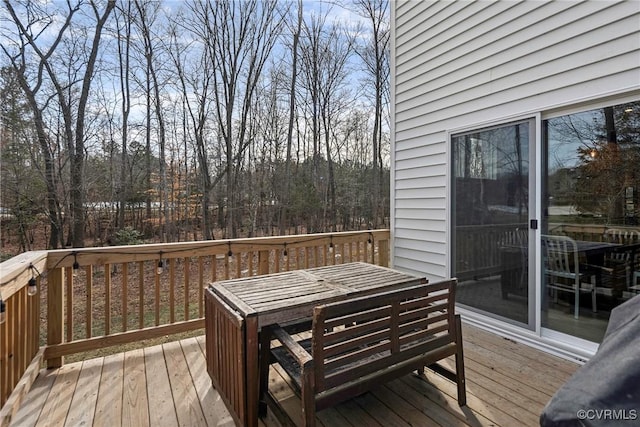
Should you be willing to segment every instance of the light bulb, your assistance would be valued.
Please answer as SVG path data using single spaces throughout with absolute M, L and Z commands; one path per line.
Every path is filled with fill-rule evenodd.
M 27 294 L 30 296 L 36 295 L 38 291 L 37 284 L 37 280 L 33 277 L 28 281 Z
M 156 271 L 158 275 L 161 275 L 163 273 L 163 269 L 164 265 L 162 260 L 160 260 L 157 265 L 157 269 Z
M 0 324 L 5 322 L 6 316 L 6 306 L 4 300 L 0 299 Z
M 331 243 L 329 245 L 329 252 L 332 253 L 334 252 L 334 245 L 335 244 Z

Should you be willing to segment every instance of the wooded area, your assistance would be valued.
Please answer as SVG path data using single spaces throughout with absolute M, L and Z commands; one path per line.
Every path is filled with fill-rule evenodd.
M 75 0 L 47 2 L 2 0 L 0 110 L 2 247 L 12 238 L 24 250 L 39 249 L 35 235 L 45 235 L 47 248 L 136 243 L 143 239 L 163 242 L 377 228 L 386 224 L 389 210 L 389 29 L 387 0 L 357 0 L 346 2 L 254 0 L 230 1 Z

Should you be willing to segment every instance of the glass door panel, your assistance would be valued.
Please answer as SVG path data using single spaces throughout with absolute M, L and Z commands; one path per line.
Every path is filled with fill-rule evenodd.
M 530 149 L 534 122 L 532 120 L 452 136 L 452 185 L 453 215 L 452 276 L 458 277 L 459 285 L 456 299 L 459 303 L 481 311 L 527 325 L 532 328 L 531 315 L 532 311 L 529 275 L 529 204 L 531 183 L 530 174 Z
M 602 340 L 612 308 L 640 293 L 640 101 L 552 118 L 543 122 L 543 195 L 544 211 L 542 223 L 542 327 L 598 343 Z

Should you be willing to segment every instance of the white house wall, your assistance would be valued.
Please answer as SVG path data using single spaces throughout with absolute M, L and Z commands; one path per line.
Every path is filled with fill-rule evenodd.
M 447 237 L 448 215 L 447 205 L 448 169 L 447 132 L 482 123 L 498 122 L 540 112 L 619 94 L 623 95 L 640 90 L 640 1 L 526 1 L 522 2 L 502 1 L 402 1 L 392 2 L 392 97 L 393 101 L 392 200 L 393 263 L 396 267 L 426 275 L 432 279 L 446 277 L 448 262 Z

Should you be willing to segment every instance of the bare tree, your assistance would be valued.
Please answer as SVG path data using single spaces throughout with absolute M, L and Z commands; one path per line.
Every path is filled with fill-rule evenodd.
M 129 120 L 129 116 L 131 109 L 130 76 L 131 72 L 130 61 L 131 56 L 130 52 L 131 48 L 132 24 L 132 6 L 131 2 L 126 2 L 122 7 L 117 10 L 117 17 L 116 21 L 117 29 L 118 65 L 120 89 L 121 93 L 121 112 L 122 116 L 121 133 L 121 158 L 119 182 L 117 188 L 118 208 L 117 227 L 121 228 L 125 227 L 125 209 L 127 198 L 127 169 L 128 171 L 127 162 L 128 157 L 127 153 Z
M 71 235 L 73 247 L 84 247 L 84 214 L 83 165 L 85 154 L 85 114 L 103 29 L 108 18 L 115 5 L 115 0 L 109 0 L 101 12 L 95 1 L 88 1 L 88 7 L 93 15 L 86 14 L 85 19 L 93 18 L 94 22 L 83 21 L 84 29 L 95 27 L 93 37 L 72 36 L 70 29 L 75 14 L 86 8 L 86 2 L 68 3 L 63 23 L 59 28 L 56 35 L 46 47 L 48 39 L 42 36 L 48 27 L 54 27 L 56 20 L 54 13 L 50 13 L 31 2 L 24 3 L 26 21 L 19 16 L 11 2 L 4 0 L 10 19 L 14 23 L 20 40 L 17 52 L 12 54 L 3 45 L 3 49 L 18 73 L 20 84 L 30 101 L 36 121 L 40 121 L 39 139 L 43 148 L 46 144 L 47 134 L 43 121 L 40 117 L 51 96 L 56 98 L 61 111 L 64 124 L 64 138 L 70 153 L 70 194 L 72 221 Z M 87 49 L 73 49 L 79 58 L 67 58 L 68 64 L 81 57 L 81 64 L 74 63 L 73 75 L 61 76 L 55 62 L 54 54 L 65 37 L 76 47 L 82 47 Z M 43 86 L 44 73 L 55 88 L 54 94 L 44 95 L 44 99 L 38 99 L 38 93 Z M 28 64 L 28 57 L 33 53 L 37 59 L 35 64 Z M 71 90 L 79 85 L 78 90 Z M 50 208 L 55 208 L 50 201 Z
M 383 169 L 382 149 L 383 135 L 383 118 L 386 112 L 385 107 L 388 103 L 388 91 L 390 70 L 389 61 L 389 39 L 390 35 L 389 20 L 389 0 L 355 0 L 358 12 L 370 22 L 371 35 L 367 40 L 357 51 L 363 62 L 369 75 L 373 88 L 372 96 L 375 108 L 372 138 L 373 168 L 373 177 L 372 202 L 374 227 L 378 226 L 380 218 L 382 217 L 380 198 L 383 197 L 381 185 Z
M 159 188 L 160 200 L 160 210 L 159 214 L 160 224 L 160 232 L 163 240 L 174 240 L 173 227 L 166 227 L 169 216 L 167 197 L 168 186 L 166 164 L 166 130 L 160 89 L 161 85 L 157 63 L 160 61 L 157 56 L 155 41 L 161 39 L 151 32 L 157 20 L 160 8 L 160 4 L 151 0 L 135 0 L 135 4 L 138 14 L 137 24 L 142 35 L 145 63 L 146 67 L 145 76 L 146 86 L 145 91 L 146 95 L 147 121 L 147 146 L 150 153 L 151 147 L 151 117 L 152 107 L 158 127 L 157 134 L 159 149 L 159 166 L 160 184 Z M 148 174 L 151 174 L 151 165 L 149 164 Z
M 213 69 L 213 89 L 216 127 L 223 143 L 223 150 L 225 162 L 226 196 L 226 236 L 236 237 L 239 221 L 237 216 L 239 190 L 238 185 L 238 175 L 247 147 L 251 143 L 249 129 L 250 124 L 249 117 L 256 91 L 264 66 L 275 43 L 283 21 L 278 15 L 277 0 L 260 1 L 250 0 L 227 2 L 210 0 L 206 2 L 194 2 L 192 8 L 206 36 L 205 41 L 206 54 L 210 56 Z
M 289 178 L 291 174 L 293 135 L 295 127 L 296 109 L 296 89 L 298 74 L 298 48 L 303 20 L 303 4 L 302 0 L 298 0 L 295 26 L 291 27 L 292 40 L 291 49 L 291 74 L 289 98 L 289 115 L 287 129 L 285 166 L 285 190 L 281 200 L 281 206 L 279 225 L 280 233 L 286 233 L 287 227 L 289 205 L 291 196 L 291 181 Z
M 182 95 L 185 110 L 185 121 L 188 125 L 186 133 L 193 137 L 199 171 L 199 179 L 202 196 L 201 202 L 202 216 L 202 230 L 204 239 L 212 239 L 214 235 L 210 208 L 211 202 L 211 195 L 214 187 L 222 177 L 220 173 L 215 177 L 211 168 L 211 157 L 207 137 L 212 106 L 212 93 L 213 67 L 210 54 L 195 55 L 195 59 L 189 59 L 188 51 L 197 49 L 202 50 L 207 37 L 216 35 L 208 33 L 187 16 L 179 14 L 173 23 L 170 32 L 170 43 L 169 52 L 173 61 Z M 188 46 L 181 41 L 181 35 L 183 31 L 191 32 L 196 36 L 196 40 L 191 40 Z M 198 14 L 204 11 L 196 8 L 194 11 L 199 18 L 206 19 L 206 16 Z
M 301 40 L 301 59 L 303 78 L 303 85 L 307 92 L 311 110 L 310 115 L 313 145 L 313 176 L 317 191 L 322 193 L 325 200 L 325 211 L 328 207 L 330 228 L 336 228 L 336 210 L 335 183 L 332 140 L 332 128 L 336 125 L 338 115 L 347 106 L 348 92 L 347 86 L 348 62 L 354 51 L 355 33 L 348 31 L 346 27 L 338 23 L 327 24 L 327 15 L 320 15 L 313 13 L 309 21 L 304 23 Z M 326 181 L 319 170 L 322 144 L 326 158 Z

